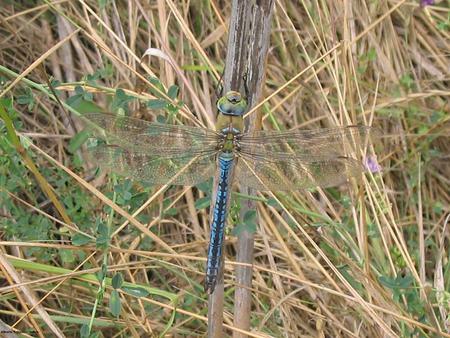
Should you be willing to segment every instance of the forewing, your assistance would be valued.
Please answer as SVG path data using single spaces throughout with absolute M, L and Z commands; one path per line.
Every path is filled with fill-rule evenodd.
M 302 161 L 294 157 L 278 158 L 271 159 L 267 157 L 258 158 L 246 156 L 241 156 L 238 160 L 236 171 L 236 179 L 243 185 L 261 191 L 288 191 L 311 188 L 319 186 L 326 187 L 338 185 L 346 181 L 349 177 L 353 177 L 361 175 L 363 167 L 360 162 L 352 158 L 343 156 L 321 160 Z
M 210 152 L 215 150 L 218 140 L 218 134 L 214 131 L 197 127 L 177 125 L 172 125 L 146 121 L 128 117 L 123 117 L 111 114 L 97 113 L 91 113 L 83 115 L 98 127 L 94 130 L 95 136 L 106 140 L 110 143 L 114 144 L 131 151 L 133 150 L 154 155 L 160 155 L 173 156 L 182 155 L 189 151 L 200 153 Z
M 359 147 L 364 145 L 367 140 L 371 137 L 378 137 L 378 133 L 375 129 L 365 126 L 349 126 L 327 129 L 305 130 L 291 130 L 283 132 L 269 131 L 260 131 L 256 132 L 251 135 L 244 134 L 239 141 L 240 148 L 239 152 L 246 156 L 283 160 L 294 157 L 303 162 L 318 162 L 344 156 L 354 151 Z
M 208 179 L 214 174 L 215 166 L 215 153 L 210 152 L 205 154 L 189 151 L 182 155 L 170 155 L 158 154 L 150 155 L 145 152 L 140 152 L 135 150 L 131 151 L 129 149 L 113 145 L 103 144 L 90 149 L 91 157 L 103 168 L 118 173 L 125 176 L 151 184 L 165 184 L 193 186 Z

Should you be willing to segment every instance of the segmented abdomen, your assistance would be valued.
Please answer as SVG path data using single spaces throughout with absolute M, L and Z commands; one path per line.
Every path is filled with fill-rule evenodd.
M 234 159 L 226 154 L 220 154 L 218 160 L 220 173 L 213 213 L 213 218 L 210 231 L 210 239 L 206 271 L 206 276 L 204 286 L 206 292 L 211 293 L 214 291 L 221 260 L 222 254 L 224 235 L 225 223 L 227 215 L 227 209 L 229 189 L 231 178 L 231 174 L 234 162 Z

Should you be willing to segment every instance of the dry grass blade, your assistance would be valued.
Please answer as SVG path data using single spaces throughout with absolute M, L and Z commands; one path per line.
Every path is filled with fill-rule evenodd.
M 225 68 L 227 55 L 243 42 L 251 48 L 250 30 L 257 29 L 260 17 L 248 16 L 255 24 L 234 34 L 229 24 L 233 1 L 57 1 L 42 3 L 3 1 L 0 18 L 0 107 L 4 113 L 0 119 L 0 247 L 2 251 L 0 327 L 24 334 L 76 337 L 96 333 L 106 336 L 202 336 L 208 334 L 207 299 L 202 286 L 210 226 L 211 182 L 199 182 L 217 168 L 201 162 L 186 174 L 183 167 L 204 144 L 199 135 L 188 139 L 165 137 L 167 148 L 156 142 L 162 138 L 142 137 L 148 130 L 118 133 L 113 141 L 137 146 L 147 155 L 130 159 L 142 163 L 158 154 L 161 163 L 182 148 L 186 159 L 170 165 L 149 165 L 147 175 L 155 183 L 193 183 L 195 187 L 147 184 L 133 179 L 143 173 L 128 166 L 130 158 L 122 154 L 123 177 L 94 170 L 95 162 L 87 156 L 92 141 L 80 116 L 104 112 L 179 126 L 214 126 L 219 77 L 227 85 L 234 82 L 244 94 L 241 75 L 249 68 L 249 96 L 253 108 L 246 116 L 248 124 L 264 131 L 241 141 L 250 162 L 261 158 L 259 168 L 246 170 L 231 198 L 224 250 L 223 309 L 223 336 L 282 337 L 391 337 L 430 336 L 449 337 L 448 290 L 450 286 L 448 216 L 450 212 L 449 152 L 450 112 L 448 83 L 450 64 L 450 20 L 446 1 L 417 1 L 275 2 L 266 65 L 262 62 L 263 47 L 248 62 Z M 294 137 L 322 128 L 335 130 L 352 125 L 364 125 L 382 130 L 378 142 L 362 140 L 360 147 L 339 148 L 336 136 L 314 145 Z M 307 176 L 322 173 L 324 186 L 331 185 L 330 171 L 337 178 L 346 178 L 348 173 L 361 173 L 335 187 L 291 191 L 302 184 L 301 172 Z M 245 264 L 235 260 L 245 233 L 255 245 Z M 326 167 L 325 163 L 336 154 L 366 163 L 369 169 L 362 173 L 344 159 Z M 251 271 L 253 277 L 245 283 L 237 271 Z M 256 196 L 241 188 L 246 184 L 260 189 Z M 243 38 L 233 46 L 227 46 L 228 36 Z M 247 307 L 235 308 L 245 297 Z M 102 167 L 120 165 L 110 161 Z M 319 158 L 324 161 L 312 171 Z M 79 277 L 89 273 L 91 280 Z

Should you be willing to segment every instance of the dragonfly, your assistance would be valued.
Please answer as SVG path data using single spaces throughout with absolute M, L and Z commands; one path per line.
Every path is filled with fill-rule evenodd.
M 247 101 L 238 91 L 230 91 L 217 100 L 218 115 L 215 130 L 192 126 L 150 122 L 139 119 L 106 113 L 91 113 L 83 115 L 99 127 L 101 131 L 96 136 L 108 141 L 91 149 L 92 157 L 102 167 L 125 176 L 153 185 L 162 184 L 194 186 L 216 175 L 217 181 L 214 197 L 204 288 L 207 293 L 212 293 L 216 286 L 222 255 L 226 221 L 230 199 L 232 180 L 237 181 L 240 185 L 261 191 L 289 191 L 319 187 L 328 187 L 338 185 L 353 177 L 360 176 L 365 169 L 362 162 L 349 155 L 370 136 L 371 128 L 363 125 L 340 127 L 328 129 L 273 131 L 263 130 L 250 133 L 244 131 L 244 114 L 247 110 Z

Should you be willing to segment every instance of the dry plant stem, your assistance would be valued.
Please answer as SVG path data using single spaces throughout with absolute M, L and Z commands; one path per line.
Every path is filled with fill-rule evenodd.
M 245 21 L 250 21 L 251 29 L 249 33 L 249 37 L 247 63 L 247 81 L 246 85 L 249 91 L 248 96 L 248 101 L 249 107 L 253 107 L 259 100 L 261 95 L 265 71 L 266 58 L 270 42 L 271 21 L 274 4 L 274 0 L 267 0 L 258 2 L 251 7 L 249 15 Z M 251 290 L 252 280 L 252 266 L 238 265 L 236 268 L 236 283 L 235 300 L 234 325 L 239 328 L 246 330 L 250 329 L 251 310 L 252 298 Z M 237 254 L 236 261 L 242 263 L 247 263 L 251 265 L 253 262 L 254 240 L 254 233 L 245 229 L 238 235 L 237 248 Z M 260 129 L 261 123 L 260 114 L 252 114 L 246 121 L 246 131 L 249 132 Z M 249 200 L 242 205 L 240 218 L 243 218 L 247 211 L 256 209 L 256 202 Z M 236 331 L 232 334 L 234 338 L 244 338 L 246 336 Z M 255 195 L 254 189 L 246 189 L 242 192 L 248 195 Z
M 246 66 L 246 55 L 245 50 L 248 42 L 247 37 L 250 24 L 248 19 L 250 11 L 251 3 L 247 1 L 241 1 L 235 0 L 232 4 L 232 11 L 230 19 L 230 25 L 225 66 L 225 70 L 223 76 L 223 88 L 224 92 L 231 90 L 242 91 L 244 87 L 243 78 L 245 74 Z M 208 311 L 208 337 L 222 337 L 223 332 L 223 295 L 224 291 L 223 276 L 223 259 L 222 261 L 216 286 L 213 293 L 209 296 Z M 217 184 L 218 180 L 216 175 L 214 179 L 214 192 L 217 188 Z M 211 206 L 216 202 L 213 200 Z
M 270 39 L 270 28 L 271 16 L 274 2 L 269 0 L 260 2 L 248 1 L 233 1 L 229 32 L 225 70 L 223 78 L 224 82 L 224 91 L 237 90 L 247 95 L 249 107 L 253 106 L 259 99 L 264 76 L 264 67 Z M 251 267 L 245 266 L 238 266 L 236 270 L 236 283 L 234 325 L 241 329 L 248 330 L 250 326 L 251 289 L 252 271 Z M 215 291 L 210 297 L 208 315 L 208 337 L 222 337 L 223 295 L 223 263 L 221 269 Z M 253 260 L 254 237 L 253 233 L 243 230 L 239 236 L 237 246 L 237 261 L 252 264 Z M 253 114 L 251 118 L 246 121 L 246 132 L 253 130 L 261 124 L 257 122 L 258 114 Z M 242 207 L 241 218 L 248 210 L 256 208 L 254 203 L 249 203 Z M 247 335 L 234 331 L 234 337 L 244 337 Z M 255 194 L 251 191 L 246 191 L 247 194 Z

